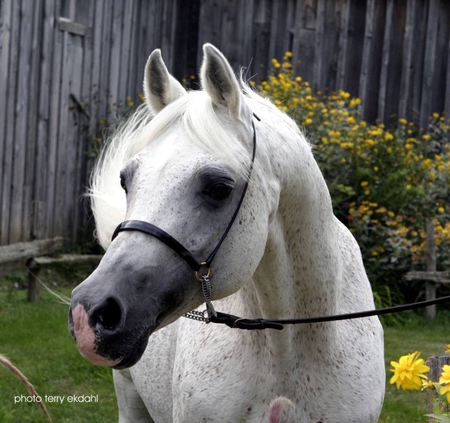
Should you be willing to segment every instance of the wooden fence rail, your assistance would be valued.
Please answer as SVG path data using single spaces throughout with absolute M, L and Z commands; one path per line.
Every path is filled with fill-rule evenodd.
M 118 105 L 131 95 L 135 100 L 142 89 L 142 72 L 149 53 L 155 48 L 161 48 L 168 67 L 178 79 L 197 73 L 203 43 L 211 42 L 222 50 L 237 71 L 240 65 L 249 66 L 247 76 L 266 77 L 273 57 L 281 58 L 286 51 L 292 51 L 296 72 L 318 89 L 343 89 L 363 99 L 362 115 L 367 119 L 388 121 L 393 117 L 406 117 L 425 127 L 430 113 L 450 109 L 449 31 L 450 1 L 444 0 L 106 0 L 0 0 L 0 245 L 24 241 L 62 236 L 76 240 L 86 222 L 86 205 L 80 199 L 84 191 L 91 160 L 88 155 L 98 135 L 99 121 L 117 114 Z

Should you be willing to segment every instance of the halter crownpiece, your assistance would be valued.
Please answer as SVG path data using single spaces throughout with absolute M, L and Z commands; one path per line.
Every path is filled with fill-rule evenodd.
M 202 289 L 207 309 L 203 312 L 193 311 L 186 314 L 185 317 L 208 322 L 213 318 L 217 318 L 217 314 L 211 302 L 211 294 L 212 288 L 210 280 L 212 262 L 216 255 L 219 249 L 229 232 L 239 212 L 247 191 L 253 168 L 256 152 L 256 131 L 254 121 L 252 121 L 253 137 L 253 148 L 251 161 L 246 182 L 242 191 L 240 199 L 227 227 L 221 237 L 216 246 L 204 262 L 199 262 L 192 253 L 179 242 L 164 230 L 150 223 L 139 220 L 130 220 L 120 223 L 116 228 L 112 236 L 112 241 L 123 231 L 138 231 L 152 236 L 160 240 L 177 253 L 194 270 L 196 279 L 202 283 Z M 259 121 L 259 117 L 253 113 L 253 116 Z M 207 317 L 204 316 L 206 311 Z

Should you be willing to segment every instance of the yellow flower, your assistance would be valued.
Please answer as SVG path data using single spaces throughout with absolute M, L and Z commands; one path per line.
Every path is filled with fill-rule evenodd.
M 275 68 L 280 68 L 281 65 L 280 64 L 277 59 L 273 58 L 275 59 L 272 59 L 272 66 Z
M 442 371 L 441 375 L 439 379 L 439 384 L 444 384 L 446 385 L 441 388 L 440 393 L 442 395 L 447 394 L 447 402 L 450 402 L 450 365 L 444 365 L 442 369 Z
M 438 212 L 442 214 L 442 212 L 443 214 L 445 210 L 444 207 L 438 207 Z
M 389 370 L 394 373 L 390 381 L 391 384 L 396 383 L 397 389 L 401 388 L 404 390 L 417 390 L 421 388 L 422 384 L 422 380 L 427 378 L 425 374 L 431 369 L 424 364 L 424 360 L 418 358 L 421 352 L 416 352 L 400 357 L 399 362 L 391 361 L 392 369 Z M 450 381 L 450 366 L 446 366 L 449 368 L 449 383 Z
M 399 119 L 399 123 L 403 125 L 406 125 L 407 124 L 407 120 L 402 118 L 403 119 Z
M 306 118 L 304 122 L 306 124 L 304 125 L 310 126 L 308 125 L 312 124 L 312 119 L 308 118 Z
M 421 137 L 425 140 L 429 140 L 431 138 L 429 134 L 425 134 Z
M 422 391 L 426 389 L 436 389 L 435 384 L 436 383 L 429 379 L 426 379 L 422 381 L 422 385 L 421 389 Z
M 362 181 L 360 185 L 363 187 L 364 187 L 368 186 L 368 182 L 366 181 Z
M 391 133 L 387 132 L 386 132 L 384 137 L 386 141 L 390 141 L 394 139 L 394 137 Z
M 450 344 L 446 344 L 447 350 L 446 349 L 445 353 L 450 353 Z

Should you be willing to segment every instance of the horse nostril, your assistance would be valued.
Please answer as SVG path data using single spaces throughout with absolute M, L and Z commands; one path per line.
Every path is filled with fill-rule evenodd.
M 117 301 L 113 298 L 108 298 L 98 309 L 93 312 L 91 317 L 93 325 L 100 324 L 104 329 L 112 331 L 116 329 L 120 324 L 122 316 L 122 312 L 120 307 Z

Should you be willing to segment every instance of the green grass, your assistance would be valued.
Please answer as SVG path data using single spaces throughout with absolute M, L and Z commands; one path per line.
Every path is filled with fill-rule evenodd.
M 107 369 L 94 366 L 81 357 L 67 329 L 67 317 L 68 307 L 57 303 L 56 299 L 46 292 L 42 292 L 41 301 L 33 304 L 26 302 L 26 290 L 13 288 L 13 279 L 0 282 L 0 353 L 7 355 L 20 370 L 27 376 L 41 396 L 63 396 L 67 399 L 63 404 L 45 403 L 54 422 L 97 422 L 114 422 L 118 420 L 111 371 Z M 422 351 L 422 358 L 443 353 L 446 343 L 450 343 L 450 315 L 444 312 L 439 314 L 437 320 L 432 322 L 413 314 L 408 315 L 402 327 L 386 327 L 385 332 L 385 344 L 387 379 L 386 396 L 380 423 L 418 423 L 427 421 L 424 415 L 427 411 L 427 394 L 423 392 L 412 392 L 398 391 L 388 382 L 392 374 L 388 371 L 391 359 L 397 361 L 400 356 L 417 350 Z M 44 422 L 43 414 L 36 405 L 23 402 L 14 405 L 14 397 L 21 394 L 27 396 L 27 392 L 20 382 L 7 370 L 0 366 L 0 422 L 11 423 Z M 71 395 L 92 395 L 98 395 L 98 403 L 68 403 L 67 398 Z M 58 292 L 69 296 L 71 288 L 58 288 Z
M 40 396 L 63 396 L 66 400 L 61 404 L 45 402 L 48 410 L 54 422 L 113 422 L 118 420 L 111 370 L 94 366 L 81 357 L 67 329 L 67 320 L 68 306 L 58 304 L 54 297 L 45 292 L 42 293 L 40 302 L 32 304 L 26 301 L 26 291 L 12 288 L 0 291 L 0 352 L 7 356 L 28 378 Z M 11 372 L 0 366 L 0 422 L 11 423 L 44 422 L 43 413 L 37 405 L 24 402 L 14 403 L 15 397 L 20 395 L 29 396 L 25 388 Z M 67 403 L 70 395 L 98 395 L 98 403 Z M 61 288 L 57 291 L 69 296 L 71 288 Z

